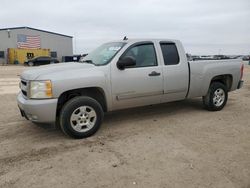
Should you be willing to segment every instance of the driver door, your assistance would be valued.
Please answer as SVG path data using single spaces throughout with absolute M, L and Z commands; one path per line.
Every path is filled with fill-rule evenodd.
M 111 71 L 112 88 L 112 92 L 113 110 L 139 106 L 141 106 L 159 103 L 163 94 L 163 80 L 162 67 L 158 65 L 156 52 L 154 44 L 151 42 L 141 42 L 132 45 L 124 52 L 120 59 L 128 56 L 133 57 L 136 61 L 136 65 L 132 67 L 128 67 L 123 70 L 117 68 L 116 64 L 113 64 Z

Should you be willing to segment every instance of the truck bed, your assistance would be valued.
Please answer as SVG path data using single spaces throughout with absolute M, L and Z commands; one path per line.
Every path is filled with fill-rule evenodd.
M 227 75 L 231 77 L 232 79 L 232 83 L 230 88 L 229 91 L 233 91 L 233 90 L 237 89 L 238 81 L 240 76 L 240 72 L 241 60 L 237 59 L 231 59 L 229 60 L 210 60 L 190 61 L 189 64 L 190 75 L 190 79 L 189 84 L 190 82 L 189 91 L 187 97 L 188 98 L 190 98 L 202 96 L 206 95 L 208 89 L 212 79 L 219 75 Z

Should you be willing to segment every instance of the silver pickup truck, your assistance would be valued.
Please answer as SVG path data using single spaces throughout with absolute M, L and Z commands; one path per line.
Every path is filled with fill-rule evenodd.
M 81 138 L 90 136 L 98 130 L 101 124 L 105 112 L 128 108 L 155 104 L 181 100 L 189 98 L 202 97 L 205 108 L 211 111 L 216 111 L 220 110 L 225 106 L 228 96 L 228 92 L 238 89 L 242 87 L 243 66 L 239 60 L 213 60 L 188 62 L 181 42 L 177 40 L 167 40 L 169 39 L 155 40 L 148 39 L 146 40 L 123 40 L 106 43 L 102 45 L 76 63 L 63 63 L 28 69 L 22 73 L 20 84 L 21 91 L 18 95 L 17 100 L 22 116 L 33 122 L 51 123 L 55 123 L 59 124 L 64 133 L 75 138 Z

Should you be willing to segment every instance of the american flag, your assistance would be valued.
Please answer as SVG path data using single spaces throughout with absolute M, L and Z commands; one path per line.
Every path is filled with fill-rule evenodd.
M 37 49 L 41 48 L 41 44 L 40 37 L 39 35 L 34 36 L 19 34 L 17 36 L 17 47 L 20 48 L 36 49 Z

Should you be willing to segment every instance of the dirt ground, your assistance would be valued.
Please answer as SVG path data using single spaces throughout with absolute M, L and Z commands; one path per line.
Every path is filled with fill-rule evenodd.
M 200 98 L 147 107 L 133 109 L 107 114 L 100 130 L 92 137 L 80 140 L 75 140 L 65 136 L 61 131 L 47 125 L 39 126 L 27 121 L 20 116 L 16 102 L 16 97 L 18 90 L 18 77 L 25 68 L 21 66 L 0 66 L 0 187 L 6 188 L 11 187 L 23 188 L 32 187 L 61 187 L 96 187 L 103 188 L 136 187 L 163 188 L 182 187 L 250 188 L 250 66 L 245 66 L 245 72 L 244 76 L 245 82 L 244 88 L 230 93 L 228 103 L 222 111 L 216 112 L 209 112 L 203 109 Z

